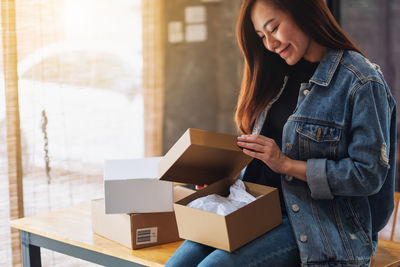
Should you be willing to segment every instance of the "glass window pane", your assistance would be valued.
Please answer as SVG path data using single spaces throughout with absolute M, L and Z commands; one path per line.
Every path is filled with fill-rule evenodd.
M 104 196 L 103 191 L 103 163 L 105 159 L 132 158 L 142 157 L 144 153 L 142 78 L 142 21 L 140 0 L 15 0 L 16 14 L 19 87 L 19 100 L 23 169 L 24 205 L 25 216 L 56 210 Z M 1 249 L 0 266 L 11 265 L 9 237 L 8 218 L 2 215 L 0 231 Z M 69 257 L 43 250 L 42 266 L 81 266 L 88 266 L 87 262 L 81 263 Z M 6 164 L 0 164 L 0 201 L 2 209 L 8 211 L 8 182 Z M 7 162 L 7 156 L 5 144 L 5 112 L 3 103 L 0 103 L 0 163 Z M 3 84 L 0 93 L 4 95 Z

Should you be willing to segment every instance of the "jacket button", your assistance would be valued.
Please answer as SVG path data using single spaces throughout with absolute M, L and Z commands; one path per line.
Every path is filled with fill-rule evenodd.
M 307 89 L 306 88 L 303 92 L 303 93 L 306 97 L 310 91 Z
M 300 208 L 299 207 L 297 204 L 293 204 L 291 208 L 292 208 L 292 211 L 297 212 L 298 212 Z
M 285 175 L 285 180 L 289 182 L 293 180 L 293 177 L 289 175 Z
M 286 143 L 286 147 L 287 151 L 291 151 L 292 149 L 292 144 L 290 143 Z
M 302 234 L 301 236 L 300 234 L 300 241 L 303 243 L 307 242 L 307 235 Z

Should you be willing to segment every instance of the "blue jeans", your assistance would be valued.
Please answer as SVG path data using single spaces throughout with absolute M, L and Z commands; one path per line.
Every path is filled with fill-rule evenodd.
M 284 215 L 282 224 L 272 230 L 231 253 L 194 242 L 186 240 L 176 251 L 165 265 L 167 267 L 183 267 L 198 266 L 202 267 L 227 266 L 255 267 L 258 266 L 271 266 L 275 267 L 286 266 L 284 267 L 300 266 L 300 258 L 295 238 L 293 234 L 289 220 Z

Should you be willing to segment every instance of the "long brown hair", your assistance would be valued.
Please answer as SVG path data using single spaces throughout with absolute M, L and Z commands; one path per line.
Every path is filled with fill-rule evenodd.
M 353 50 L 363 54 L 341 28 L 331 13 L 323 0 L 244 0 L 241 7 L 237 23 L 237 37 L 240 48 L 244 57 L 244 69 L 241 87 L 239 95 L 235 117 L 236 124 L 239 130 L 243 133 L 250 134 L 255 120 L 265 107 L 278 92 L 282 85 L 288 66 L 284 60 L 278 55 L 267 50 L 264 46 L 261 40 L 255 31 L 251 19 L 251 11 L 253 6 L 256 1 L 263 1 L 273 5 L 277 8 L 291 15 L 297 25 L 316 42 L 328 48 L 349 50 Z

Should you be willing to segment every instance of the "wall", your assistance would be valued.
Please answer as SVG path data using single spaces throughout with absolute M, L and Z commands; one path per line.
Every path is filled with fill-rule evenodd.
M 344 29 L 360 47 L 372 61 L 380 65 L 387 81 L 393 92 L 399 98 L 400 96 L 397 89 L 400 84 L 400 76 L 398 74 L 400 70 L 398 64 L 394 64 L 400 59 L 400 47 L 397 45 L 400 41 L 400 35 L 397 34 L 400 27 L 400 17 L 395 15 L 400 12 L 400 1 L 394 0 L 353 0 L 351 1 L 342 1 L 341 11 L 342 13 L 342 25 Z
M 241 77 L 243 60 L 236 42 L 235 31 L 236 20 L 240 6 L 241 0 L 222 0 L 215 2 L 208 2 L 197 0 L 167 0 L 165 4 L 165 15 L 166 73 L 165 104 L 163 149 L 165 153 L 183 133 L 189 127 L 221 132 L 237 134 L 234 122 L 234 113 Z M 202 6 L 206 9 L 207 40 L 198 42 L 187 42 L 184 35 L 184 40 L 180 42 L 170 42 L 168 38 L 168 26 L 170 22 L 183 22 L 183 33 L 189 24 L 185 22 L 185 7 Z

